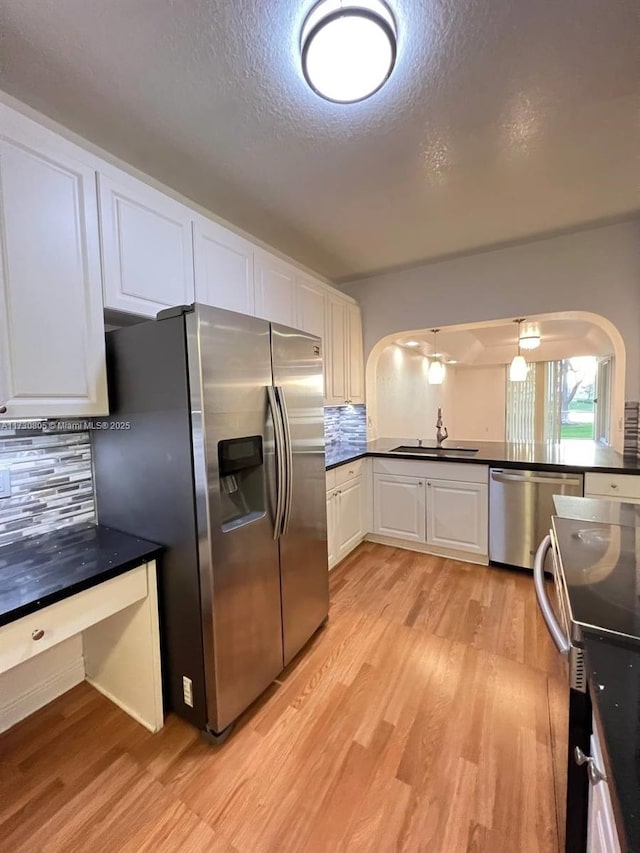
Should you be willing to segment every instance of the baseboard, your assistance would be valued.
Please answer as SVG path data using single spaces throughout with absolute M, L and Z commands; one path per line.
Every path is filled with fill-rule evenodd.
M 444 549 L 439 548 L 423 543 L 370 533 L 366 535 L 365 540 L 376 543 L 412 551 L 441 557 L 485 566 L 489 564 L 488 556 L 478 555 L 460 551 Z
M 33 687 L 15 696 L 8 702 L 0 705 L 0 733 L 5 731 L 83 681 L 85 677 L 84 661 L 81 656 L 72 660 L 68 665 L 36 683 Z

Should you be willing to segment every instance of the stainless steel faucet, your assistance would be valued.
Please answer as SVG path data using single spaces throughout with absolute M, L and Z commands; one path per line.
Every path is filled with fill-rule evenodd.
M 443 430 L 443 424 L 442 409 L 438 407 L 436 426 L 437 430 L 436 434 L 437 446 L 441 447 L 443 443 L 448 437 L 448 431 L 445 426 Z

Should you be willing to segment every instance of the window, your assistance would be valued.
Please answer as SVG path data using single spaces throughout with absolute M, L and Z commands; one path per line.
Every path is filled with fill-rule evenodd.
M 582 356 L 554 361 L 531 363 L 527 379 L 523 382 L 509 382 L 507 370 L 506 415 L 506 439 L 510 442 L 551 442 L 581 440 L 594 440 L 609 444 L 611 386 L 613 367 L 611 357 L 599 359 L 593 356 Z

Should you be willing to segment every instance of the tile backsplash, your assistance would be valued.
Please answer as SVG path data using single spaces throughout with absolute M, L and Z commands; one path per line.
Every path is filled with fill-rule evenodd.
M 90 438 L 88 432 L 41 434 L 21 437 L 19 433 L 6 437 L 0 435 L 0 469 L 9 469 L 11 480 L 11 497 L 0 497 L 0 546 L 27 536 L 39 534 L 85 521 L 95 521 L 95 515 Z
M 363 403 L 337 407 L 328 407 L 324 409 L 325 444 L 327 448 L 339 445 L 360 445 L 367 442 L 366 407 Z
M 624 455 L 627 456 L 640 458 L 640 402 L 625 402 L 624 432 Z

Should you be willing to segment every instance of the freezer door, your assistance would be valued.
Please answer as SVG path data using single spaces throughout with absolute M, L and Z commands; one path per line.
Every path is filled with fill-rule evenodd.
M 287 664 L 307 641 L 327 616 L 329 603 L 326 528 L 326 504 L 322 359 L 320 339 L 299 331 L 272 324 L 272 355 L 274 386 L 283 414 L 286 435 L 288 484 L 280 545 L 284 660 Z
M 220 733 L 268 686 L 283 668 L 282 632 L 278 541 L 274 536 L 274 517 L 276 502 L 276 474 L 273 424 L 267 394 L 272 384 L 269 324 L 262 320 L 197 304 L 193 313 L 186 316 L 199 546 L 200 586 L 209 730 Z

